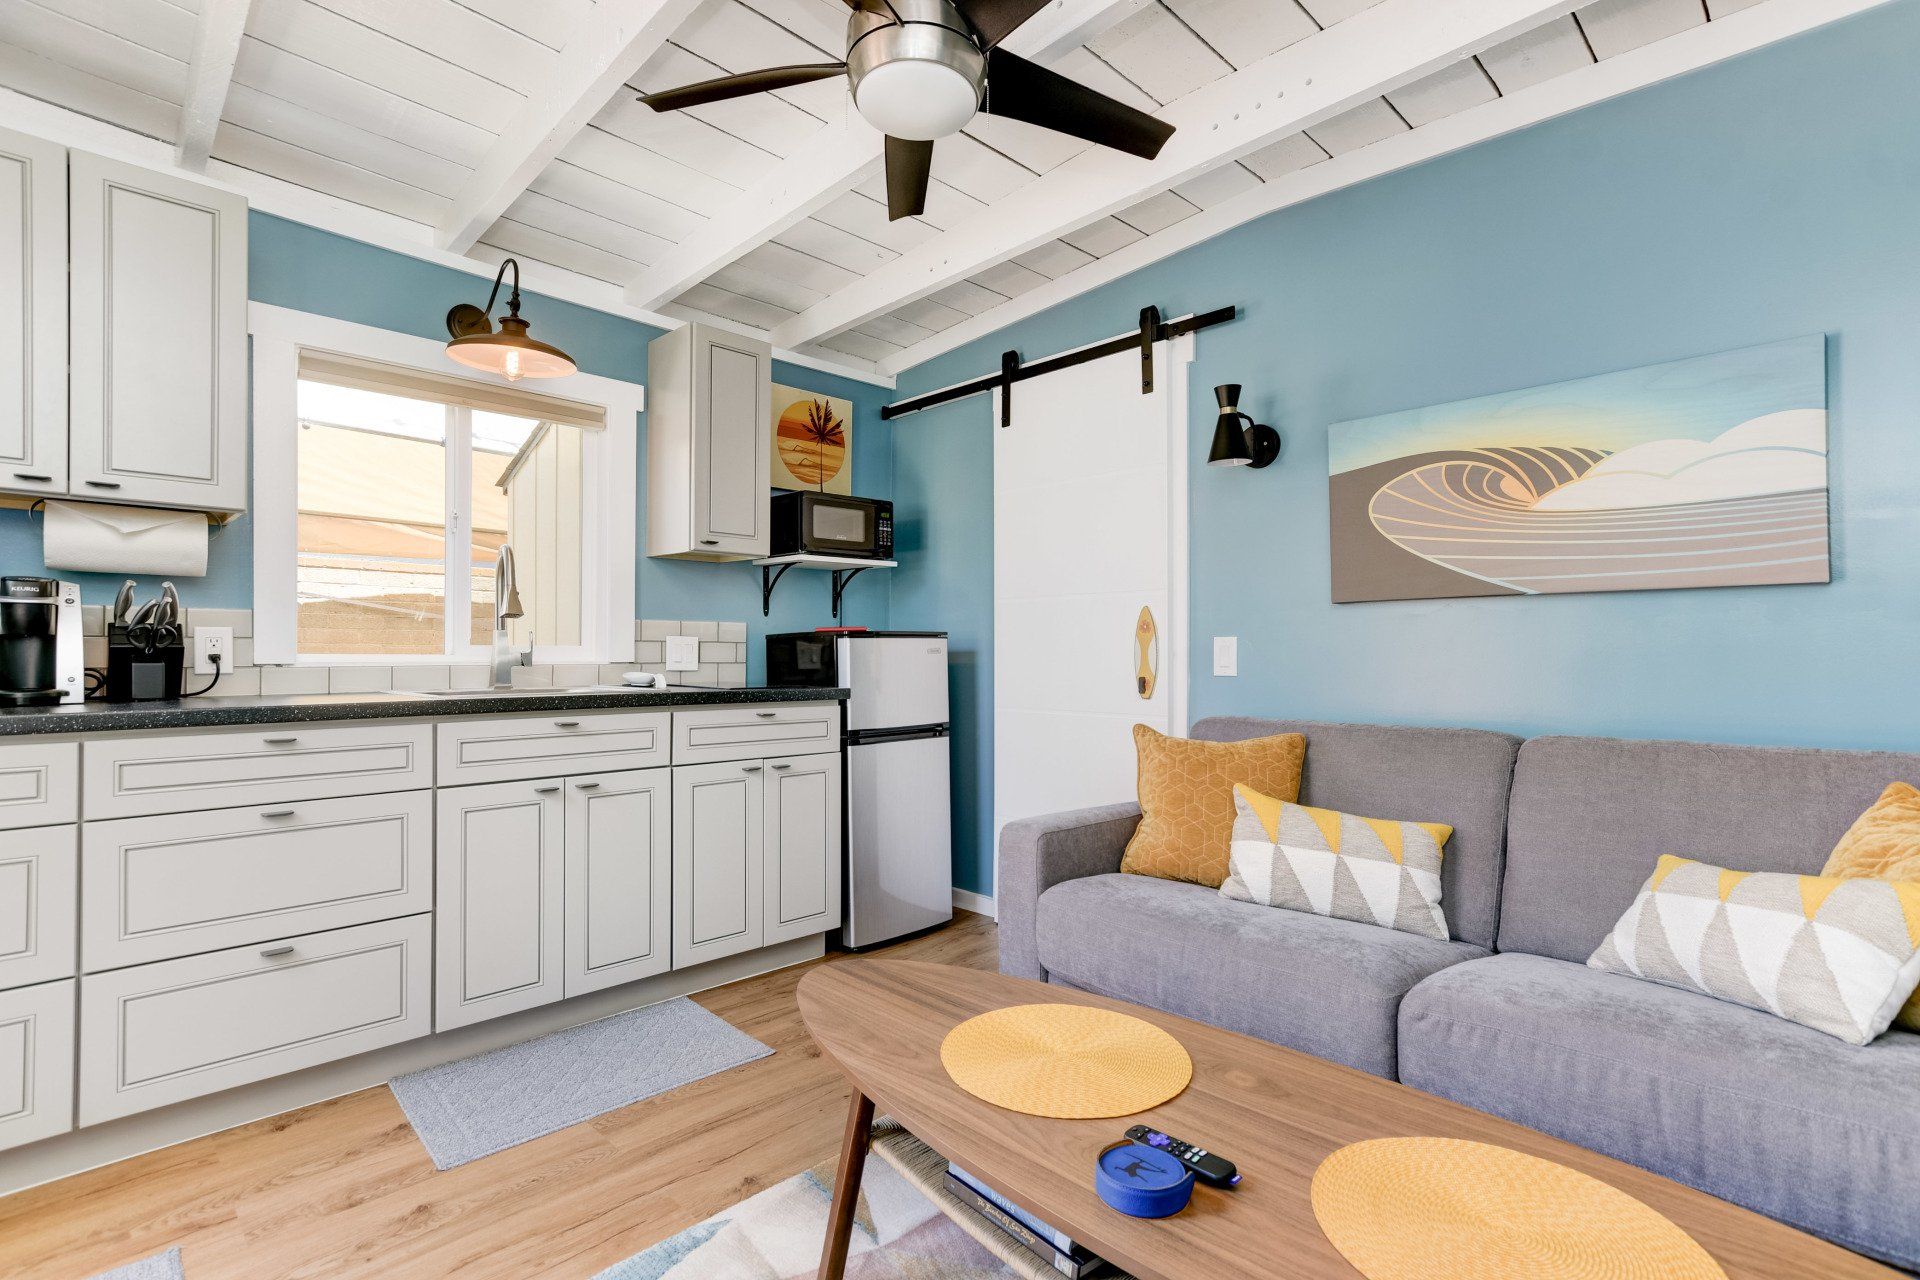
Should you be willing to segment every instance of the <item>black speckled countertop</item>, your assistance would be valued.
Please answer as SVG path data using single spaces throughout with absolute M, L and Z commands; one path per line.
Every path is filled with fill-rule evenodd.
M 843 688 L 646 689 L 598 688 L 583 692 L 517 691 L 511 694 L 463 694 L 376 693 L 188 699 L 125 703 L 92 702 L 54 707 L 0 708 L 0 738 L 51 734 L 146 731 L 201 727 L 414 717 L 425 718 L 599 709 L 666 709 L 679 707 L 847 700 L 850 691 Z

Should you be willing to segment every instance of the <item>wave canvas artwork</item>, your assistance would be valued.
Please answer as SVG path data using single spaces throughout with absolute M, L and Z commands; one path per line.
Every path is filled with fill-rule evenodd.
M 1829 582 L 1825 338 L 1814 336 L 1338 424 L 1329 429 L 1332 586 L 1336 602 Z

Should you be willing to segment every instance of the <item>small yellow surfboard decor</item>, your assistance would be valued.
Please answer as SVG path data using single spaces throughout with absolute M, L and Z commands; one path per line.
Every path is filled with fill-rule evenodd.
M 1150 700 L 1154 693 L 1157 681 L 1158 647 L 1157 628 L 1150 607 L 1142 606 L 1135 628 L 1136 674 L 1137 691 L 1141 699 Z

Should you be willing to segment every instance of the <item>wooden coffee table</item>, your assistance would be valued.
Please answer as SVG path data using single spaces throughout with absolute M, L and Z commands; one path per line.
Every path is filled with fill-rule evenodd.
M 941 1154 L 1142 1280 L 1211 1280 L 1216 1277 L 1288 1277 L 1297 1280 L 1353 1280 L 1358 1274 L 1322 1234 L 1309 1204 L 1309 1181 L 1325 1156 L 1352 1142 L 1387 1136 L 1440 1136 L 1492 1143 L 1559 1162 L 1609 1183 L 1667 1216 L 1706 1249 L 1733 1280 L 1894 1277 L 1899 1273 L 1782 1224 L 1651 1173 L 1472 1109 L 1353 1069 L 1151 1009 L 996 973 L 918 962 L 866 958 L 829 964 L 811 971 L 797 987 L 800 1013 L 822 1052 L 848 1076 L 854 1087 L 819 1277 L 841 1280 L 876 1105 Z M 1181 1095 L 1156 1108 L 1125 1119 L 1059 1120 L 1014 1113 L 977 1099 L 954 1084 L 940 1063 L 940 1044 L 952 1026 L 981 1012 L 1026 1003 L 1084 1004 L 1133 1014 L 1174 1034 L 1194 1060 L 1194 1080 Z M 1106 1206 L 1093 1189 L 1095 1154 L 1138 1121 L 1218 1151 L 1238 1164 L 1244 1181 L 1231 1192 L 1198 1186 L 1186 1211 L 1161 1221 L 1129 1218 Z

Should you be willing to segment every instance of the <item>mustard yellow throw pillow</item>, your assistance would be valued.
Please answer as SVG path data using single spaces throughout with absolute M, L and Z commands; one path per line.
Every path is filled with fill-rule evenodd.
M 1143 817 L 1124 854 L 1121 871 L 1218 887 L 1227 876 L 1230 843 L 1235 821 L 1234 785 L 1242 783 L 1290 801 L 1298 796 L 1306 746 L 1305 736 L 1295 733 L 1231 742 L 1216 742 L 1171 738 L 1141 724 L 1133 729 L 1138 761 L 1138 795 Z
M 1902 781 L 1889 784 L 1874 805 L 1870 806 L 1839 839 L 1823 870 L 1822 875 L 1847 878 L 1867 877 L 1906 882 L 1920 882 L 1920 790 Z M 1895 1017 L 1895 1024 L 1909 1030 L 1920 1031 L 1920 993 L 1915 994 Z
M 1390 928 L 1447 941 L 1449 934 L 1441 905 L 1441 851 L 1453 832 L 1449 825 L 1367 818 L 1291 803 L 1239 786 L 1235 787 L 1237 814 L 1231 842 L 1230 872 L 1219 891 L 1228 898 Z

